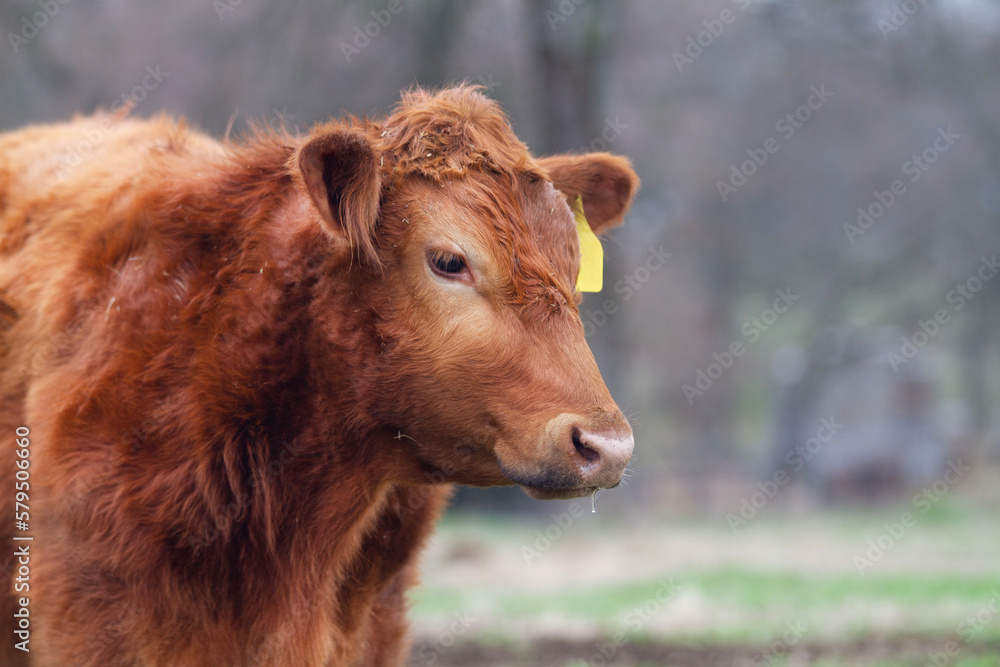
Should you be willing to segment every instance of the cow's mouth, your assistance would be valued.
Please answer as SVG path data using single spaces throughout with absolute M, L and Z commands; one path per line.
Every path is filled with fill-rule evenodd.
M 621 482 L 624 470 L 624 463 L 611 469 L 601 468 L 599 458 L 586 456 L 578 447 L 576 451 L 576 468 L 571 470 L 549 469 L 529 472 L 510 468 L 500 461 L 500 469 L 509 480 L 523 489 L 530 497 L 541 500 L 572 499 L 590 495 L 598 491 L 617 487 Z
M 523 485 L 522 483 L 521 487 L 531 498 L 542 500 L 558 500 L 578 498 L 591 495 L 602 489 L 602 487 L 580 487 L 560 488 L 538 487 Z

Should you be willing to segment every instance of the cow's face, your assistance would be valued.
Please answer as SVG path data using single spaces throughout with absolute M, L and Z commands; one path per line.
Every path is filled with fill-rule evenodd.
M 483 171 L 440 180 L 409 174 L 375 201 L 346 201 L 354 182 L 338 182 L 330 170 L 359 158 L 370 166 L 354 167 L 351 178 L 378 178 L 374 153 L 363 137 L 347 133 L 336 140 L 338 158 L 331 162 L 329 137 L 320 155 L 302 150 L 303 177 L 315 203 L 360 253 L 371 250 L 381 267 L 367 271 L 368 290 L 376 317 L 372 345 L 376 346 L 381 425 L 404 439 L 423 472 L 437 479 L 477 485 L 519 484 L 534 498 L 569 498 L 618 485 L 634 447 L 631 428 L 607 390 L 583 334 L 575 288 L 580 258 L 575 222 L 567 202 L 581 196 L 592 227 L 599 232 L 620 221 L 638 183 L 626 160 L 602 154 L 541 160 L 533 171 L 512 180 Z M 367 213 L 367 206 L 378 208 L 370 227 L 352 227 L 346 216 Z

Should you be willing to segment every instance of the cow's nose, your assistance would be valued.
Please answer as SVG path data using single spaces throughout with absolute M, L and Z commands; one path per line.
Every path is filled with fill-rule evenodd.
M 619 431 L 602 431 L 588 430 L 574 423 L 569 434 L 573 448 L 573 459 L 581 477 L 581 487 L 610 488 L 619 483 L 633 451 L 634 439 L 630 430 L 626 433 Z

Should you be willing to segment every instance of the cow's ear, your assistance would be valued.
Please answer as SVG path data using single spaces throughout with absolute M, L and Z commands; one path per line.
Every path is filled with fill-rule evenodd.
M 579 155 L 558 155 L 537 159 L 538 163 L 547 173 L 556 188 L 566 195 L 571 206 L 578 196 L 582 197 L 585 215 L 593 231 L 599 234 L 622 223 L 625 215 L 639 186 L 639 180 L 627 158 L 606 153 L 590 153 Z
M 357 256 L 376 265 L 380 264 L 375 245 L 375 227 L 378 216 L 381 184 L 376 152 L 367 138 L 359 132 L 344 128 L 337 128 L 310 138 L 301 148 L 298 155 L 298 165 L 306 189 L 326 226 L 334 233 L 346 238 Z

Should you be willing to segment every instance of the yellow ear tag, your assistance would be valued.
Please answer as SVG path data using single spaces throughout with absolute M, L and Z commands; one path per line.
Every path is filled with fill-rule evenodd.
M 582 201 L 582 197 L 578 196 L 573 209 L 580 246 L 581 253 L 580 268 L 576 289 L 580 292 L 601 292 L 603 284 L 603 248 L 600 241 L 591 228 L 585 216 Z

